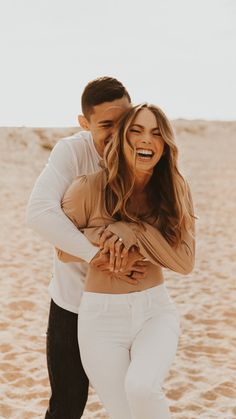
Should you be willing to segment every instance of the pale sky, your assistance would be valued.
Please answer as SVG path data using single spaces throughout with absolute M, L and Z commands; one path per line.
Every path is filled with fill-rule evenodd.
M 130 93 L 134 103 L 151 102 L 162 107 L 170 118 L 175 118 L 236 120 L 236 0 L 48 0 L 0 0 L 0 45 L 1 53 L 0 76 L 0 126 L 69 126 L 76 125 L 76 116 L 80 111 L 80 96 L 87 82 L 99 76 L 107 75 L 116 77 L 125 84 Z

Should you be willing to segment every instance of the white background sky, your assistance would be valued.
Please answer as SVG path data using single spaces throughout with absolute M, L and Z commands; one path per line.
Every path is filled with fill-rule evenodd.
M 80 111 L 80 98 L 83 88 L 88 81 L 102 75 L 110 75 L 118 78 L 126 85 L 135 103 L 147 101 L 160 105 L 167 113 L 170 118 L 236 119 L 236 0 L 40 0 L 0 0 L 0 126 L 70 126 L 76 124 L 76 116 Z

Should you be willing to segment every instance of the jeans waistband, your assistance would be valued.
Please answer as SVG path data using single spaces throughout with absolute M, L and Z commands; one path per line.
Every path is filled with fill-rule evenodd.
M 167 290 L 165 284 L 161 284 L 159 285 L 142 291 L 124 294 L 114 294 L 96 293 L 84 291 L 82 299 L 83 300 L 89 303 L 94 303 L 98 304 L 104 302 L 114 304 L 120 304 L 130 302 L 142 302 L 146 299 L 153 299 L 167 297 L 168 300 L 171 301 Z

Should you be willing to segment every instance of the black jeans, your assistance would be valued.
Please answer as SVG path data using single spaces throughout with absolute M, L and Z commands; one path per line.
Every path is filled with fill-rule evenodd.
M 78 315 L 61 308 L 51 301 L 47 336 L 47 362 L 49 377 L 51 388 L 51 396 L 48 409 L 46 413 L 45 419 L 78 419 L 82 416 L 88 396 L 88 379 L 83 368 L 81 361 L 77 337 L 77 319 Z

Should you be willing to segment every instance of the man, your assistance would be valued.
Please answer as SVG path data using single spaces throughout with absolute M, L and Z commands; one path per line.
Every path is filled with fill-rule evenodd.
M 105 146 L 110 139 L 117 121 L 120 117 L 130 106 L 130 97 L 124 86 L 116 79 L 109 77 L 103 77 L 92 81 L 86 86 L 82 95 L 82 107 L 83 115 L 79 115 L 79 123 L 83 130 L 74 136 L 63 139 L 56 144 L 49 158 L 48 163 L 37 180 L 30 198 L 27 211 L 27 224 L 54 246 L 82 259 L 80 263 L 72 263 L 64 264 L 54 257 L 53 277 L 49 287 L 51 298 L 47 338 L 47 363 L 52 393 L 45 419 L 77 419 L 82 416 L 88 395 L 88 380 L 81 363 L 77 337 L 77 314 L 83 288 L 83 284 L 88 262 L 101 269 L 109 268 L 106 255 L 98 252 L 98 248 L 92 245 L 65 215 L 61 208 L 61 201 L 65 192 L 76 176 L 87 174 L 100 170 L 100 162 Z M 145 265 L 141 263 L 132 267 L 134 281 L 145 276 Z M 126 281 L 133 281 L 128 276 Z

